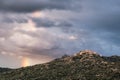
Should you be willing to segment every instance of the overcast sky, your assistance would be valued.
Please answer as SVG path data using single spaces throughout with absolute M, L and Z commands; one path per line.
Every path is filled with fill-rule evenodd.
M 21 64 L 23 63 L 26 58 L 30 65 L 42 63 L 49 61 L 53 59 L 61 56 L 65 54 L 70 54 L 70 55 L 80 51 L 80 50 L 89 49 L 97 52 L 103 55 L 109 56 L 112 55 L 120 55 L 120 0 L 67 0 L 0 0 L 0 66 L 3 67 L 10 67 L 14 68 L 23 66 Z

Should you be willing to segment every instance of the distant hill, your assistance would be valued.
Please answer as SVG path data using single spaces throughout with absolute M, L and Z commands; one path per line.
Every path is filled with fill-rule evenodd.
M 5 68 L 0 68 L 0 73 L 6 72 L 11 70 L 13 69 Z
M 95 52 L 88 50 L 83 50 L 85 51 L 80 51 L 80 52 L 72 56 L 64 55 L 62 58 L 56 59 L 48 63 L 44 64 L 37 65 L 24 68 L 22 68 L 10 71 L 5 72 L 0 74 L 0 80 L 120 80 L 120 56 L 113 56 L 109 57 L 101 56 Z

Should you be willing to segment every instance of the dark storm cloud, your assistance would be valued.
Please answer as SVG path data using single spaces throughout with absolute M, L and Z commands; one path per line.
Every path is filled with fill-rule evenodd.
M 102 41 L 106 43 L 110 46 L 115 45 L 119 47 L 120 45 L 119 46 L 120 36 L 119 38 L 120 30 L 120 8 L 119 10 L 120 6 L 120 1 L 118 0 L 110 0 L 109 2 L 104 0 L 99 1 L 95 0 L 90 0 L 92 1 L 86 0 L 84 1 L 82 1 L 82 10 L 80 14 L 82 14 L 78 17 L 82 17 L 77 21 L 78 23 L 76 24 L 80 24 L 78 26 L 82 24 L 83 26 L 82 28 L 86 30 L 91 33 L 91 37 L 93 37 L 97 39 L 100 39 L 101 41 L 102 43 Z M 106 46 L 106 51 L 108 51 L 108 46 Z
M 67 0 L 63 1 L 59 0 L 61 1 L 55 0 L 0 0 L 0 10 L 6 11 L 21 12 L 30 12 L 38 10 L 49 9 L 68 9 L 72 6 L 70 5 L 72 0 Z
M 115 14 L 117 13 L 113 13 L 113 15 L 106 15 L 102 17 L 105 17 L 100 20 L 102 21 L 97 20 L 100 21 L 95 23 L 98 23 L 97 26 L 98 24 L 100 28 L 103 28 L 103 30 L 109 31 L 117 33 L 117 32 L 120 33 L 120 11 L 119 13 Z
M 104 14 L 100 15 L 97 15 L 100 17 L 95 17 L 93 20 L 92 18 L 89 24 L 89 21 L 87 25 L 90 27 L 88 29 L 91 31 L 93 31 L 93 34 L 98 33 L 100 33 L 95 35 L 95 36 L 101 38 L 106 41 L 109 41 L 109 43 L 114 44 L 120 46 L 119 44 L 120 38 L 119 33 L 120 35 L 120 11 L 112 11 L 114 12 L 109 12 L 109 13 L 102 15 Z
M 35 22 L 37 27 L 69 27 L 67 28 L 72 27 L 72 23 L 71 23 L 67 21 L 62 21 L 58 20 L 56 21 L 52 21 L 48 19 L 42 19 L 36 18 L 32 18 L 33 22 Z
M 28 53 L 33 54 L 34 52 L 34 56 L 35 55 L 48 56 L 52 58 L 56 58 L 61 56 L 65 54 L 66 54 L 65 51 L 66 50 L 58 46 L 54 46 L 48 49 L 43 49 L 32 47 L 22 47 L 26 49 L 23 49 L 23 53 Z

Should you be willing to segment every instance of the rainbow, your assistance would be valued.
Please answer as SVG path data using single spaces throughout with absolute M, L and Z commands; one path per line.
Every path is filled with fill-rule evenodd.
M 26 57 L 25 56 L 22 60 L 21 66 L 24 67 L 30 66 L 30 59 Z

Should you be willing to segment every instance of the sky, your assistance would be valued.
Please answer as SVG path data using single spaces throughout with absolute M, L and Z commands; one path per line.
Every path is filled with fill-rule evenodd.
M 120 0 L 66 0 L 0 0 L 0 67 L 6 67 L 15 68 L 24 67 L 37 64 L 48 62 L 65 54 L 71 55 L 83 50 L 87 49 L 95 51 L 105 56 L 118 55 L 120 55 L 120 22 Z

